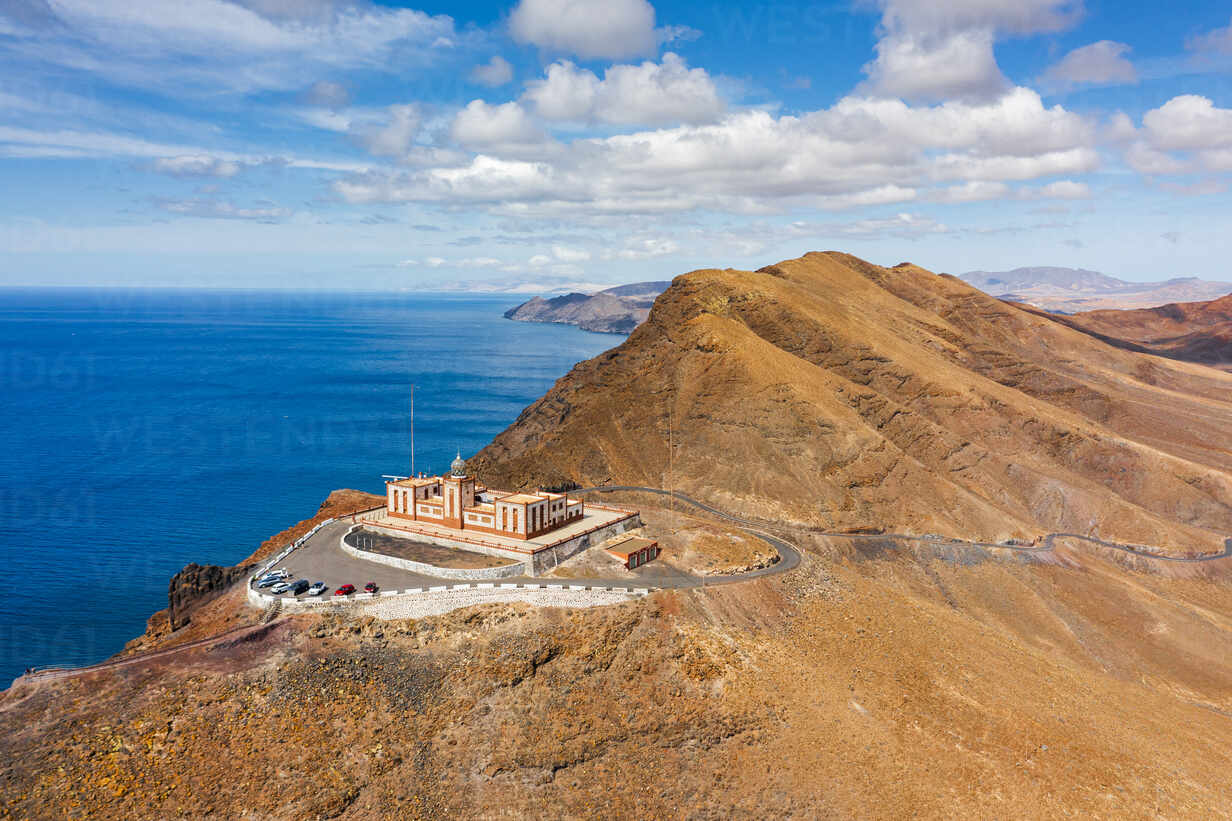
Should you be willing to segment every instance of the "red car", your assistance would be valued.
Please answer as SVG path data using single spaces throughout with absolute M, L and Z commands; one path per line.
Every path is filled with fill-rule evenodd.
M 345 596 L 354 593 L 356 589 L 353 584 L 346 584 L 337 589 L 334 594 L 336 596 Z
M 368 582 L 364 588 L 365 592 L 370 593 L 376 593 L 379 589 L 375 582 Z

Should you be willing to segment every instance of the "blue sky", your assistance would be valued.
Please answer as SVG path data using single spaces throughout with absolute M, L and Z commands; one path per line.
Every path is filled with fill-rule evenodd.
M 1137 281 L 1188 275 L 1231 280 L 1232 236 L 1232 14 L 1219 4 L 1021 0 L 875 0 L 734 4 L 632 0 L 511 0 L 505 3 L 397 4 L 330 0 L 0 0 L 0 284 L 181 285 L 270 287 L 555 289 L 664 278 L 699 267 L 757 267 L 811 250 L 842 249 L 886 265 L 906 260 L 947 272 L 1039 265 L 1085 266 Z

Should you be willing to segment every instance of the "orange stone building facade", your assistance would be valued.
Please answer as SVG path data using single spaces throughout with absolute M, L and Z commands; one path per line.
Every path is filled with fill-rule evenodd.
M 478 485 L 475 478 L 469 474 L 466 464 L 459 456 L 452 464 L 449 475 L 399 478 L 387 481 L 387 512 L 390 517 L 435 524 L 453 529 L 486 533 L 523 540 L 535 538 L 582 518 L 584 514 L 583 501 L 568 498 L 567 494 L 542 491 L 513 493 L 494 491 Z

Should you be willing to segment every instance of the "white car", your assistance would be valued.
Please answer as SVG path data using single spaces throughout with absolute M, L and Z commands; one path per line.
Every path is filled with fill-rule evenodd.
M 280 580 L 284 580 L 288 578 L 290 574 L 286 569 L 280 569 L 268 572 L 258 577 L 257 581 L 258 583 L 271 580 L 271 579 Z
M 270 593 L 277 595 L 284 593 L 291 589 L 292 583 L 284 581 L 273 585 L 270 589 Z
M 323 582 L 319 581 L 311 585 L 311 586 L 307 591 L 307 595 L 312 596 L 317 596 L 323 594 L 327 589 L 327 585 Z

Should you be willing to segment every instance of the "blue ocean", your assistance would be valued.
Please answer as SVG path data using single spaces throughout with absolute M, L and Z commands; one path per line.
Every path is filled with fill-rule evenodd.
M 382 474 L 410 472 L 410 385 L 415 387 L 416 468 L 443 471 L 456 452 L 475 453 L 575 364 L 615 345 L 621 338 L 562 326 L 511 322 L 500 314 L 518 299 L 502 296 L 87 289 L 0 289 L 0 502 L 7 524 L 0 550 L 5 592 L 0 597 L 0 686 L 29 666 L 85 664 L 101 660 L 141 633 L 150 614 L 166 605 L 168 579 L 188 562 L 232 564 L 246 557 L 264 539 L 313 513 L 331 490 L 346 487 L 381 492 Z

